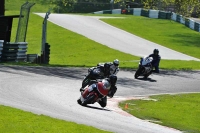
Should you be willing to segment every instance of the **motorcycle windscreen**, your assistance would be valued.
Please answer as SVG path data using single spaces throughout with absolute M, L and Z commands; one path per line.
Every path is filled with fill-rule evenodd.
M 108 94 L 110 87 L 110 83 L 107 81 L 106 80 L 102 80 L 102 82 L 98 82 L 97 87 L 98 90 L 100 94 L 104 95 L 104 96 Z
M 144 58 L 141 62 L 142 65 L 144 66 L 152 62 L 153 58 L 151 57 L 144 57 Z

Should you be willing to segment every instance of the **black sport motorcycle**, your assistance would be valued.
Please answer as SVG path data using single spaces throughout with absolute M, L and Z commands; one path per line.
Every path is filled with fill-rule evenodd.
M 86 87 L 88 84 L 89 86 L 89 84 L 91 80 L 95 80 L 98 81 L 98 79 L 103 79 L 104 77 L 104 73 L 101 71 L 103 71 L 101 67 L 93 67 L 88 69 L 88 74 L 86 75 L 85 76 L 82 82 L 82 89 Z

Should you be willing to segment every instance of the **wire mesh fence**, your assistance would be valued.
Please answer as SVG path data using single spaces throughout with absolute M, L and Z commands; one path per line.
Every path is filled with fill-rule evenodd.
M 20 14 L 20 18 L 19 19 L 17 31 L 16 38 L 15 42 L 25 42 L 26 38 L 26 34 L 28 25 L 29 15 L 31 7 L 36 3 L 34 3 L 27 2 L 21 6 Z

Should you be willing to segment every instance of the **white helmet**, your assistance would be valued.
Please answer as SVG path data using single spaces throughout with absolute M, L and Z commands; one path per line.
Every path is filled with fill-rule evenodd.
M 113 63 L 115 66 L 119 66 L 119 60 L 117 59 L 116 58 L 113 62 Z

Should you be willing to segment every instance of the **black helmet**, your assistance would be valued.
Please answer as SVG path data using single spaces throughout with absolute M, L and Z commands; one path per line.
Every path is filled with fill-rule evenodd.
M 158 55 L 159 54 L 159 50 L 158 49 L 154 49 L 153 52 L 154 55 Z
M 109 78 L 111 85 L 115 85 L 117 81 L 117 76 L 115 75 L 110 75 Z

